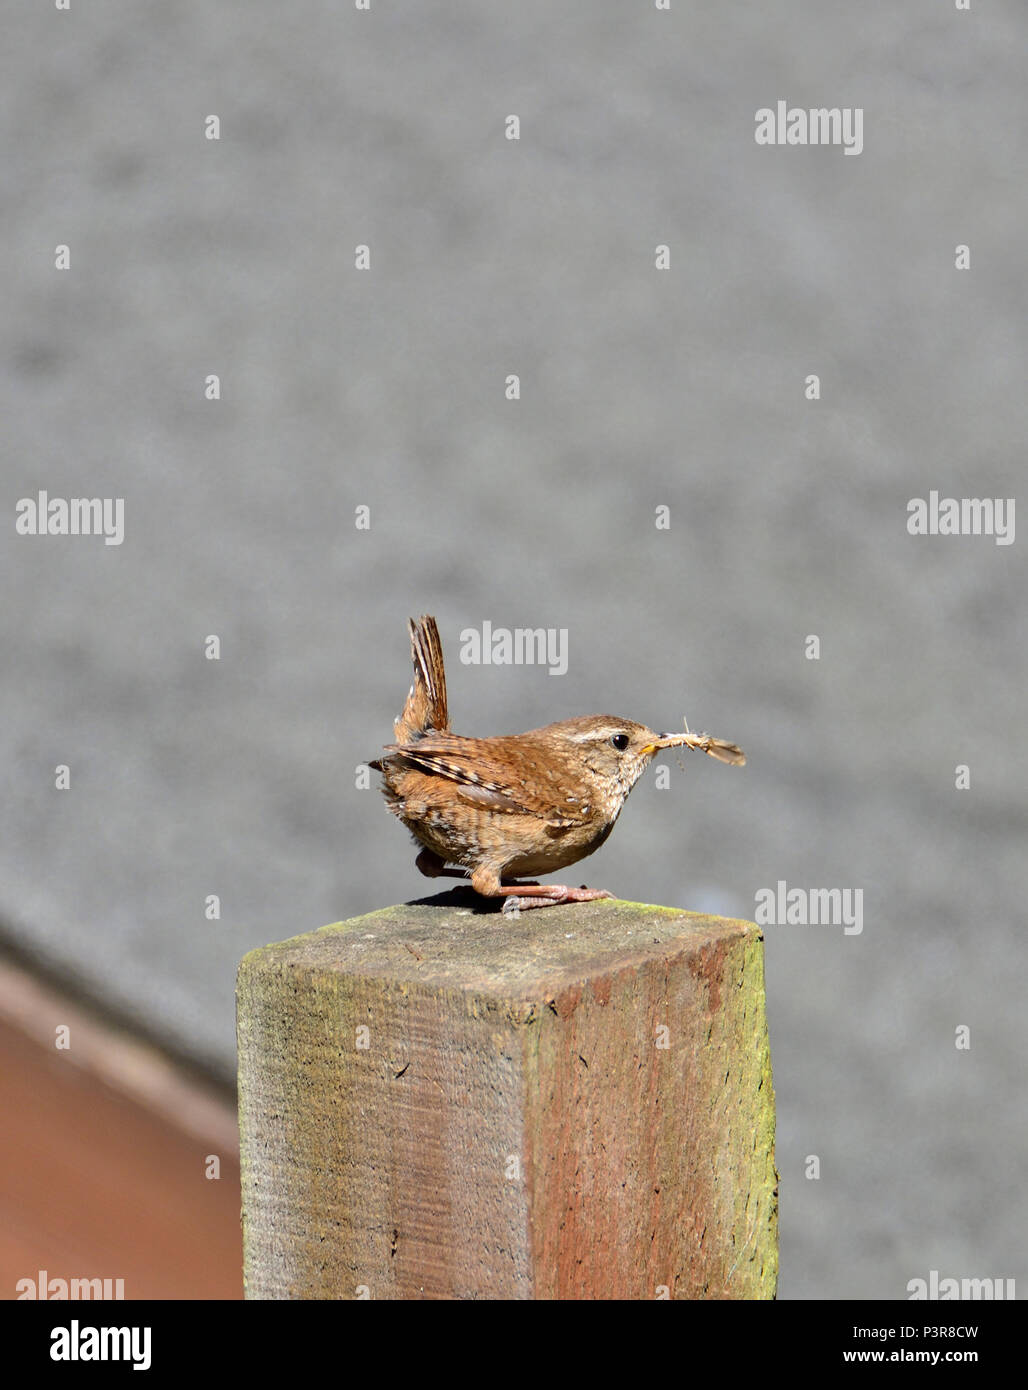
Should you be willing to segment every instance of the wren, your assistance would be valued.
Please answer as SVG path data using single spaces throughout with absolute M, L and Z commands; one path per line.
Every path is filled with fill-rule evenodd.
M 658 749 L 693 747 L 729 764 L 743 765 L 746 757 L 737 746 L 703 733 L 656 733 L 644 725 L 612 715 L 591 715 L 568 719 L 517 735 L 483 738 L 459 736 L 450 731 L 442 647 L 435 619 L 427 616 L 408 623 L 415 679 L 394 729 L 395 740 L 371 766 L 381 772 L 388 806 L 422 846 L 415 863 L 425 876 L 469 878 L 474 891 L 485 897 L 504 897 L 503 911 L 612 897 L 606 890 L 509 880 L 544 875 L 566 867 L 595 852 L 609 837 L 628 795 Z

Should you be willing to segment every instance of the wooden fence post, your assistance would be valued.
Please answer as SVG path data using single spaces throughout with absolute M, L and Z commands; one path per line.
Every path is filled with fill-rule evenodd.
M 503 917 L 462 888 L 420 902 L 396 906 L 253 951 L 240 964 L 237 994 L 245 1289 L 250 1298 L 504 1298 L 569 1299 L 773 1298 L 777 1274 L 777 1177 L 774 1165 L 774 1106 L 765 1016 L 762 936 L 754 924 L 620 901 L 573 904 Z

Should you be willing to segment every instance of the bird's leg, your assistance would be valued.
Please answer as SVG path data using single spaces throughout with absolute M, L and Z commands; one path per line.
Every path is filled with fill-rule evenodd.
M 472 875 L 472 886 L 480 895 L 488 897 L 504 896 L 503 912 L 507 914 L 517 911 L 572 902 L 580 902 L 611 898 L 612 894 L 605 890 L 592 889 L 585 887 L 575 888 L 557 884 L 519 883 L 503 884 L 497 871 L 480 866 Z
M 465 870 L 451 869 L 446 867 L 446 862 L 433 851 L 427 848 L 423 848 L 416 858 L 415 865 L 423 875 L 433 878 L 443 876 L 458 878 L 467 881 L 468 875 Z

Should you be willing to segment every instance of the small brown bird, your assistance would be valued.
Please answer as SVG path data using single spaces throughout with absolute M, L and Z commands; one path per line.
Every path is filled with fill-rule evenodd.
M 705 734 L 659 734 L 638 723 L 612 715 L 593 715 L 569 719 L 518 735 L 484 738 L 463 737 L 450 732 L 442 648 L 435 619 L 408 621 L 415 678 L 403 710 L 394 724 L 395 743 L 386 747 L 384 757 L 369 764 L 382 773 L 388 805 L 423 846 L 415 862 L 425 876 L 470 877 L 472 888 L 485 897 L 505 896 L 504 911 L 610 897 L 606 890 L 503 881 L 506 877 L 536 876 L 559 870 L 595 852 L 608 838 L 629 793 L 659 748 L 693 747 L 734 766 L 746 763 L 740 748 Z

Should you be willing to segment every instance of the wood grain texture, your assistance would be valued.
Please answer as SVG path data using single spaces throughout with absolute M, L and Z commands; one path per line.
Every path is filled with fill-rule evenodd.
M 249 953 L 240 966 L 237 991 L 245 1288 L 255 1298 L 771 1298 L 777 1277 L 777 1189 L 773 1155 L 774 1109 L 764 1004 L 762 937 L 753 924 L 616 901 L 576 904 L 505 919 L 463 889 L 351 920 Z

